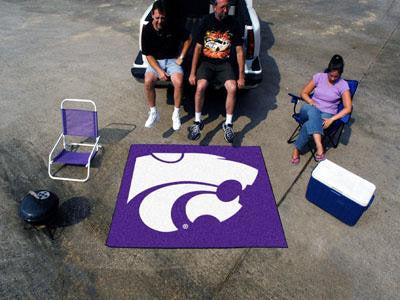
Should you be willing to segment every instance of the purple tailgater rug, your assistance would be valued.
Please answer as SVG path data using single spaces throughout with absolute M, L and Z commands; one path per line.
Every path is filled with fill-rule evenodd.
M 228 146 L 162 145 L 146 145 L 136 144 L 131 146 L 120 189 L 107 242 L 108 247 L 157 248 L 236 248 L 259 247 L 288 248 L 260 147 L 255 146 L 235 148 Z

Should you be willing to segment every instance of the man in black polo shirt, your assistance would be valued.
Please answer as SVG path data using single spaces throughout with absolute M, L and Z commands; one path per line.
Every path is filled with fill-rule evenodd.
M 142 53 L 145 55 L 149 65 L 145 72 L 144 85 L 148 104 L 150 108 L 149 116 L 145 124 L 145 128 L 151 128 L 160 118 L 159 113 L 156 108 L 156 102 L 155 83 L 157 79 L 164 81 L 171 80 L 174 87 L 174 111 L 172 115 L 173 129 L 178 130 L 181 126 L 179 110 L 181 104 L 183 83 L 183 70 L 181 66 L 183 60 L 191 43 L 191 38 L 188 32 L 181 28 L 177 31 L 175 27 L 167 26 L 166 19 L 166 9 L 163 1 L 157 1 L 153 3 L 152 12 L 152 21 L 144 26 L 142 34 Z M 181 52 L 180 49 L 183 42 Z
M 188 139 L 195 140 L 200 137 L 200 133 L 204 125 L 201 119 L 201 113 L 204 101 L 204 96 L 206 88 L 211 80 L 215 80 L 220 83 L 225 85 L 227 91 L 226 106 L 226 120 L 223 124 L 224 137 L 227 142 L 232 143 L 234 138 L 234 134 L 232 121 L 236 98 L 236 92 L 237 88 L 243 88 L 244 84 L 244 56 L 242 44 L 243 43 L 238 24 L 234 18 L 228 15 L 229 9 L 229 0 L 215 0 L 213 5 L 214 9 L 214 13 L 204 17 L 199 27 L 189 80 L 190 84 L 197 85 L 195 96 L 195 122 L 189 129 Z M 233 47 L 236 51 L 236 58 L 239 69 L 238 79 L 237 80 L 231 64 L 229 60 L 232 53 Z M 200 56 L 202 56 L 200 65 L 197 70 L 197 66 L 199 62 Z

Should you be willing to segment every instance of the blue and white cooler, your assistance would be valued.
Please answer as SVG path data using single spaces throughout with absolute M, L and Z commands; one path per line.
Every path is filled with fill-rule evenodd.
M 332 215 L 343 222 L 351 226 L 355 225 L 363 213 L 371 204 L 374 197 L 375 185 L 332 162 L 326 159 L 318 164 L 318 165 L 313 171 L 307 188 L 306 197 L 308 200 Z

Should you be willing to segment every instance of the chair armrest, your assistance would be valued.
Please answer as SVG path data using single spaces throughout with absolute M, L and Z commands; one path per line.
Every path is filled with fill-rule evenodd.
M 90 163 L 92 158 L 95 151 L 98 151 L 98 148 L 100 136 L 98 136 L 97 138 L 96 136 L 96 140 L 95 144 L 94 144 L 90 154 L 88 158 L 88 164 L 87 162 L 86 167 L 90 166 Z
M 53 153 L 60 141 L 63 136 L 63 134 L 62 132 L 59 136 L 58 140 L 57 141 L 53 147 L 49 155 L 49 164 L 52 160 L 52 155 Z
M 293 110 L 293 114 L 297 114 L 296 109 L 296 107 L 299 101 L 304 99 L 302 99 L 302 98 L 298 96 L 291 93 L 288 93 L 288 95 L 292 97 L 291 99 L 291 103 L 295 104 L 294 105 Z
M 292 97 L 291 102 L 295 104 L 298 104 L 296 103 L 300 100 L 302 100 L 302 98 L 298 96 L 291 93 L 288 93 L 288 95 Z

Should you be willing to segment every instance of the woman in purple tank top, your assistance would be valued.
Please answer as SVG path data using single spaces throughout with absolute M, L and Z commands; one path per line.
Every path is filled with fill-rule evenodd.
M 348 83 L 341 78 L 344 66 L 343 58 L 339 55 L 334 55 L 331 60 L 328 66 L 327 72 L 315 74 L 302 90 L 301 95 L 302 99 L 307 103 L 302 106 L 300 113 L 300 117 L 304 123 L 295 142 L 291 160 L 292 165 L 300 163 L 300 151 L 307 143 L 312 135 L 316 146 L 316 160 L 321 161 L 325 159 L 324 150 L 322 143 L 323 130 L 329 127 L 334 121 L 339 119 L 351 112 L 351 98 Z M 338 112 L 338 105 L 342 100 L 344 108 Z

